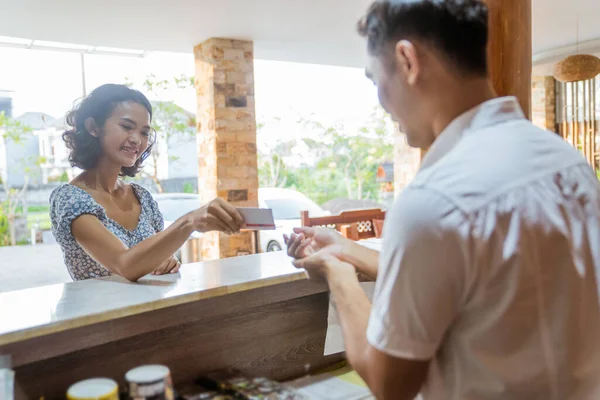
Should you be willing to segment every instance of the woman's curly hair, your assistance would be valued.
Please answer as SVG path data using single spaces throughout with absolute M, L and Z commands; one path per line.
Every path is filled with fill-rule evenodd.
M 104 127 L 106 121 L 111 115 L 117 105 L 124 102 L 134 102 L 146 108 L 152 120 L 152 106 L 144 94 L 125 85 L 111 84 L 104 84 L 93 91 L 67 115 L 66 122 L 71 128 L 63 133 L 62 137 L 70 151 L 69 160 L 72 166 L 87 170 L 95 167 L 102 153 L 100 138 L 92 135 L 86 127 L 86 120 L 92 118 L 95 124 L 100 128 Z M 134 177 L 140 170 L 143 163 L 151 153 L 155 137 L 150 142 L 148 147 L 141 155 L 132 167 L 121 167 L 120 176 Z

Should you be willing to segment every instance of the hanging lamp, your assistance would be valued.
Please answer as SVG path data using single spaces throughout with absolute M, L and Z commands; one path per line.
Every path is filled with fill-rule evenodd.
M 585 54 L 587 55 L 574 55 L 562 60 L 555 65 L 554 76 L 559 82 L 573 82 L 587 80 L 595 78 L 600 72 L 600 58 L 593 55 Z
M 572 55 L 560 61 L 555 65 L 554 76 L 559 82 L 572 82 L 588 80 L 596 77 L 600 72 L 600 58 L 590 54 L 575 54 L 577 55 Z M 577 53 L 579 49 L 579 16 L 577 16 L 576 33 Z

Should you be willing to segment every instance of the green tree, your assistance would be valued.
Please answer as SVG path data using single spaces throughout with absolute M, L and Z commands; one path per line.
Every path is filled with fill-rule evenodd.
M 318 122 L 303 120 L 302 123 L 316 131 L 319 139 L 305 139 L 306 146 L 318 157 L 316 168 L 318 170 L 330 169 L 332 173 L 331 177 L 344 183 L 346 196 L 351 199 L 377 198 L 378 186 L 376 180 L 376 172 L 380 163 L 393 158 L 393 138 L 392 134 L 394 126 L 390 118 L 379 106 L 373 112 L 370 120 L 365 124 L 353 132 L 342 124 L 331 126 L 325 126 Z
M 141 176 L 151 179 L 159 193 L 164 192 L 159 172 L 159 162 L 165 155 L 170 162 L 178 162 L 177 157 L 168 155 L 168 147 L 182 143 L 187 143 L 196 136 L 196 124 L 195 115 L 187 111 L 170 100 L 165 101 L 153 101 L 153 127 L 156 133 L 156 143 L 153 148 L 150 157 L 152 166 L 145 168 L 141 171 Z M 141 86 L 143 91 L 153 98 L 165 99 L 174 91 L 181 90 L 185 91 L 194 88 L 194 79 L 183 75 L 167 80 L 159 80 L 153 74 L 147 76 Z M 132 82 L 126 78 L 127 86 L 133 86 Z
M 0 206 L 0 241 L 5 243 L 9 241 L 12 246 L 16 245 L 16 233 L 15 222 L 18 215 L 17 212 L 21 207 L 26 218 L 27 208 L 27 200 L 26 193 L 30 176 L 26 175 L 23 187 L 19 189 L 10 188 L 7 181 L 3 180 L 2 184 L 4 189 L 5 197 L 4 205 Z M 4 112 L 0 112 L 0 134 L 5 142 L 13 142 L 17 144 L 23 144 L 26 137 L 34 132 L 32 128 L 8 116 Z
M 8 216 L 6 215 L 5 206 L 0 202 L 0 247 L 9 245 L 11 240 L 10 233 Z
M 274 142 L 264 134 L 264 129 L 266 125 L 263 118 L 259 118 L 257 125 L 258 170 L 259 186 L 264 187 L 287 187 L 290 171 L 288 164 L 288 159 L 292 156 L 294 148 L 297 146 L 297 140 L 292 140 L 278 141 Z M 280 117 L 274 117 L 273 121 L 280 121 Z
M 346 188 L 344 184 L 339 178 L 339 176 L 335 170 L 330 168 L 321 168 L 306 164 L 290 170 L 288 174 L 288 182 L 285 187 L 296 190 L 306 195 L 318 204 L 322 204 L 330 200 L 346 196 Z
M 67 173 L 66 171 L 62 173 L 60 177 L 60 182 L 67 183 L 69 182 L 69 178 Z
M 285 187 L 288 181 L 289 175 L 289 170 L 286 164 L 286 159 L 292 155 L 292 150 L 296 145 L 296 141 L 292 140 L 288 141 L 280 142 L 277 143 L 267 151 L 261 151 L 259 154 L 259 183 L 261 187 Z
M 33 129 L 29 126 L 11 117 L 6 115 L 3 110 L 0 114 L 0 134 L 4 140 L 13 142 L 17 144 L 22 144 L 26 136 L 33 133 Z
M 183 185 L 183 192 L 185 193 L 192 194 L 196 193 L 196 192 L 193 185 L 191 183 L 187 182 Z

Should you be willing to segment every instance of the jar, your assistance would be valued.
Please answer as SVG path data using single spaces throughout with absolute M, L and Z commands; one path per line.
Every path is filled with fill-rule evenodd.
M 133 369 L 127 372 L 125 378 L 128 384 L 128 392 L 130 400 L 174 400 L 174 394 L 170 372 L 168 367 L 161 365 L 145 365 Z
M 72 400 L 119 400 L 118 391 L 118 384 L 113 380 L 106 378 L 94 378 L 78 382 L 70 386 L 67 391 L 67 399 Z

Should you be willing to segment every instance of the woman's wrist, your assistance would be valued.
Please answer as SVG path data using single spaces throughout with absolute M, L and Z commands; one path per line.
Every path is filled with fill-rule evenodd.
M 196 223 L 195 219 L 191 213 L 188 213 L 177 220 L 175 224 L 176 224 L 177 229 L 182 231 L 186 233 L 189 237 L 193 232 L 197 230 Z

